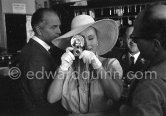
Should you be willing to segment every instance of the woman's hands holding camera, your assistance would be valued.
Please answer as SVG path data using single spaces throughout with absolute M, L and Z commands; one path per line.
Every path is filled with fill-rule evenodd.
M 92 64 L 92 65 L 94 69 L 98 69 L 101 68 L 102 64 L 100 61 L 92 51 L 85 50 L 80 54 L 79 59 L 82 59 L 84 63 Z M 74 48 L 72 47 L 68 47 L 67 49 L 66 47 L 66 52 L 62 55 L 61 59 L 61 63 L 60 68 L 62 71 L 68 71 L 69 67 L 72 65 L 73 61 L 74 59 L 75 61 L 75 57 L 72 52 Z
M 68 71 L 69 67 L 72 65 L 73 61 L 74 59 L 75 61 L 75 56 L 73 55 L 71 51 L 73 51 L 73 48 L 72 47 L 68 47 L 67 49 L 66 47 L 66 52 L 62 55 L 61 59 L 61 63 L 60 68 L 62 71 Z
M 96 56 L 92 51 L 85 50 L 80 54 L 79 59 L 83 59 L 83 62 L 86 63 L 92 64 L 92 65 L 94 69 L 98 69 L 101 68 L 102 64 Z

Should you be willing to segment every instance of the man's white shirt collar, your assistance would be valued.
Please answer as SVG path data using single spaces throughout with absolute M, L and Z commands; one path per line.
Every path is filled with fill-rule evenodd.
M 129 52 L 129 57 L 133 56 L 134 58 L 134 62 L 135 64 L 140 54 L 140 52 L 139 52 L 137 53 L 133 55 L 132 56 Z
M 35 36 L 33 36 L 32 39 L 39 43 L 41 45 L 48 51 L 50 48 L 50 46 L 42 40 Z

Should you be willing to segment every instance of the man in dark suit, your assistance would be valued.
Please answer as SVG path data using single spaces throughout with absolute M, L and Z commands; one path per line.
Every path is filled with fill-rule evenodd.
M 54 59 L 50 52 L 51 41 L 55 38 L 57 38 L 61 33 L 60 28 L 59 28 L 61 24 L 60 20 L 56 12 L 53 10 L 46 8 L 41 8 L 36 11 L 33 15 L 31 24 L 35 35 L 31 38 L 27 44 L 22 50 L 19 56 L 19 61 L 18 65 L 22 73 L 20 81 L 21 81 L 20 87 L 22 91 L 23 99 L 24 97 L 23 113 L 26 115 L 32 115 L 36 116 L 40 115 L 45 116 L 54 116 L 62 112 L 61 105 L 58 103 L 53 105 L 48 103 L 47 100 L 47 94 L 49 86 L 51 82 L 54 78 L 55 76 L 55 72 L 58 66 L 57 59 Z
M 134 27 L 132 26 L 129 27 L 128 26 L 124 35 L 124 37 L 127 47 L 126 45 L 127 49 L 125 50 L 123 50 L 123 51 L 119 58 L 118 59 L 122 67 L 123 71 L 124 88 L 123 94 L 122 95 L 123 97 L 127 97 L 128 95 L 129 90 L 130 86 L 131 85 L 133 80 L 135 79 L 134 76 L 136 74 L 140 74 L 136 72 L 139 71 L 144 71 L 147 67 L 149 63 L 149 62 L 142 57 L 138 48 L 137 44 L 134 42 L 133 41 L 130 37 L 130 36 L 133 31 Z
M 131 33 L 132 33 L 134 28 L 131 26 L 130 28 L 129 26 L 126 30 L 124 37 L 126 42 L 127 48 L 123 53 L 120 58 L 119 60 L 122 66 L 124 75 L 125 77 L 128 76 L 129 75 L 129 71 L 131 71 L 131 73 L 136 73 L 134 72 L 144 70 L 147 65 L 146 66 L 146 61 L 140 54 L 140 52 L 136 43 L 134 42 L 133 41 L 130 37 Z M 127 74 L 128 72 L 128 75 Z

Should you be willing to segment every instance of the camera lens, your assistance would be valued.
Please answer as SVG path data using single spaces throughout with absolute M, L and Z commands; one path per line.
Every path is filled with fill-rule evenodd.
M 81 51 L 77 50 L 74 52 L 78 55 L 81 53 L 79 52 Z

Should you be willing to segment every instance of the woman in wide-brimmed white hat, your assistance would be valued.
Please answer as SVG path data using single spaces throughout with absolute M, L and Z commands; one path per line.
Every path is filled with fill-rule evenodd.
M 71 31 L 53 40 L 53 44 L 62 49 L 67 51 L 62 55 L 61 60 L 61 64 L 58 70 L 55 78 L 50 87 L 48 94 L 48 99 L 50 103 L 53 103 L 62 100 L 62 104 L 65 109 L 72 113 L 69 115 L 104 116 L 111 115 L 110 111 L 112 106 L 115 101 L 119 100 L 122 90 L 122 83 L 121 79 L 122 75 L 122 69 L 117 59 L 113 58 L 109 59 L 110 58 L 103 58 L 100 56 L 111 50 L 114 46 L 117 40 L 118 36 L 118 27 L 115 21 L 110 19 L 106 19 L 100 20 L 95 22 L 93 18 L 87 15 L 80 15 L 75 17 L 72 21 L 71 27 Z M 77 35 L 81 35 L 84 39 L 83 38 L 84 44 L 84 48 L 82 52 L 81 52 L 79 56 L 75 56 L 73 53 L 73 47 L 71 47 L 71 38 Z

